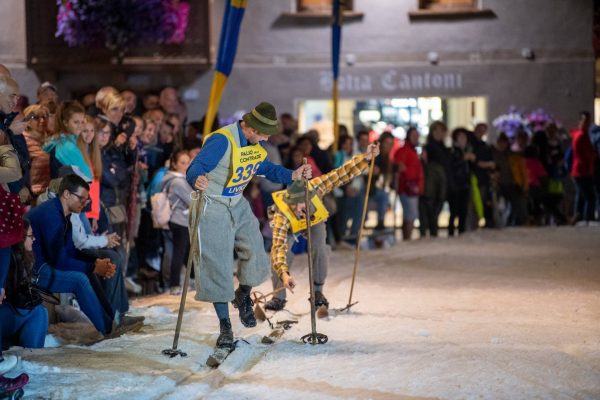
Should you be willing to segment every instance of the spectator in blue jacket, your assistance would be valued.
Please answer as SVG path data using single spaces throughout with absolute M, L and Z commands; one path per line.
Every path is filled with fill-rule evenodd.
M 76 175 L 67 175 L 62 180 L 59 187 L 58 198 L 54 198 L 34 208 L 28 213 L 27 217 L 31 225 L 34 237 L 33 250 L 35 258 L 33 272 L 37 279 L 37 284 L 53 292 L 64 293 L 74 293 L 82 310 L 90 319 L 98 331 L 104 334 L 109 334 L 112 329 L 112 310 L 106 298 L 98 281 L 98 276 L 109 279 L 115 272 L 115 266 L 107 259 L 92 259 L 86 257 L 76 249 L 72 237 L 72 229 L 69 217 L 71 213 L 80 213 L 85 205 L 89 202 L 89 185 L 80 177 Z

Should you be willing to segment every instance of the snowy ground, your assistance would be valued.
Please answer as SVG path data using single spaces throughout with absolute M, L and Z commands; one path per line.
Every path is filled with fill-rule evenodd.
M 266 322 L 251 330 L 241 327 L 235 310 L 231 308 L 236 334 L 246 339 L 219 370 L 210 370 L 203 365 L 216 339 L 217 322 L 209 305 L 189 299 L 179 347 L 190 355 L 186 358 L 168 359 L 160 351 L 171 346 L 179 299 L 166 295 L 134 301 L 134 314 L 145 314 L 147 325 L 141 332 L 87 347 L 73 345 L 32 351 L 13 348 L 24 360 L 22 368 L 32 377 L 26 391 L 27 398 L 80 399 L 367 399 L 596 399 L 600 398 L 600 228 L 544 228 L 478 232 L 458 239 L 424 240 L 363 253 L 354 298 L 360 302 L 349 313 L 318 321 L 318 331 L 328 335 L 331 342 L 318 346 L 303 345 L 298 338 L 310 331 L 310 317 L 306 314 L 276 345 L 260 345 L 261 336 L 269 331 Z M 334 308 L 347 303 L 354 252 L 345 251 L 332 253 L 330 276 L 325 291 Z M 308 313 L 306 257 L 297 257 L 293 270 L 300 284 L 288 304 L 291 311 L 298 314 Z M 281 312 L 274 319 L 288 319 L 292 315 Z M 270 291 L 266 283 L 260 290 Z

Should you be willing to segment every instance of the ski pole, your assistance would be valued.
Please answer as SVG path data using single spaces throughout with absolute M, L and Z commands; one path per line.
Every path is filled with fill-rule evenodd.
M 178 349 L 178 344 L 186 301 L 187 293 L 189 285 L 191 270 L 193 267 L 193 258 L 197 249 L 200 249 L 198 242 L 198 228 L 201 208 L 200 206 L 202 201 L 199 197 L 195 202 L 191 217 L 192 238 L 190 251 L 188 256 L 186 273 L 181 297 L 175 333 L 172 348 L 163 350 L 162 354 L 172 358 L 177 356 L 186 357 L 188 354 Z M 196 192 L 197 195 L 200 196 L 200 192 Z
M 359 258 L 360 250 L 360 245 L 363 235 L 364 227 L 368 206 L 369 194 L 372 181 L 372 176 L 373 174 L 375 157 L 372 155 L 370 162 L 369 171 L 366 190 L 364 201 L 363 210 L 357 243 L 356 242 L 354 265 L 349 298 L 347 305 L 338 311 L 343 311 L 348 310 L 358 302 L 352 303 L 353 292 L 357 270 Z
M 304 178 L 305 194 L 305 215 L 307 227 L 306 229 L 307 233 L 308 270 L 309 271 L 311 318 L 311 333 L 303 336 L 302 339 L 304 343 L 309 343 L 313 345 L 318 344 L 325 344 L 328 340 L 328 336 L 316 332 L 316 317 L 315 296 L 313 274 L 312 251 L 311 226 L 311 213 L 310 206 L 311 204 L 309 182 L 308 178 Z M 307 165 L 307 159 L 303 158 L 303 165 Z

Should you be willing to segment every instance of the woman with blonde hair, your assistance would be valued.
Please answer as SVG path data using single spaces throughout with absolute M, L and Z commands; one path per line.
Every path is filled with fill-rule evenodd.
M 87 163 L 92 171 L 93 177 L 90 187 L 89 193 L 91 201 L 91 210 L 85 213 L 87 218 L 91 220 L 92 231 L 96 232 L 98 227 L 98 222 L 100 215 L 100 183 L 102 175 L 102 158 L 97 136 L 95 121 L 93 117 L 86 115 L 84 119 L 85 121 L 81 133 L 77 139 L 77 145 Z
M 26 141 L 31 163 L 30 177 L 31 181 L 31 190 L 33 195 L 37 196 L 45 191 L 48 186 L 50 179 L 50 156 L 42 149 L 47 137 L 49 133 L 48 125 L 49 119 L 49 110 L 43 105 L 34 104 L 28 107 L 24 110 L 26 125 L 23 135 Z
M 77 101 L 63 103 L 57 111 L 55 122 L 55 133 L 46 143 L 43 147 L 43 150 L 50 155 L 50 170 L 52 179 L 59 177 L 59 170 L 61 166 L 72 166 L 85 176 L 86 181 L 91 182 L 93 177 L 92 172 L 81 151 L 77 145 L 77 138 L 82 130 L 85 118 L 85 112 L 83 106 Z
M 127 149 L 122 149 L 125 151 L 134 152 L 136 148 L 138 139 L 134 134 L 136 127 L 135 121 L 129 116 L 125 116 L 125 110 L 126 102 L 122 95 L 117 92 L 110 92 L 97 99 L 97 104 L 101 112 L 98 117 L 109 122 L 111 126 L 114 143 L 115 146 L 120 147 L 127 143 Z

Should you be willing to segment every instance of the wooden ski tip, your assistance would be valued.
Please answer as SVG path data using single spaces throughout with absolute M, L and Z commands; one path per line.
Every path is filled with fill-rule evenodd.
M 317 309 L 317 313 L 316 314 L 318 318 L 326 318 L 329 316 L 329 312 L 327 307 L 323 305 L 322 305 Z
M 260 304 L 257 303 L 254 310 L 255 316 L 255 317 L 258 321 L 263 322 L 267 320 L 266 314 L 260 305 Z
M 215 358 L 212 356 L 211 356 L 207 359 L 206 364 L 207 366 L 214 369 L 215 368 L 216 368 L 220 365 L 220 361 L 219 361 Z
M 275 343 L 274 339 L 269 336 L 263 336 L 263 337 L 261 341 L 262 344 L 267 344 L 269 345 Z

